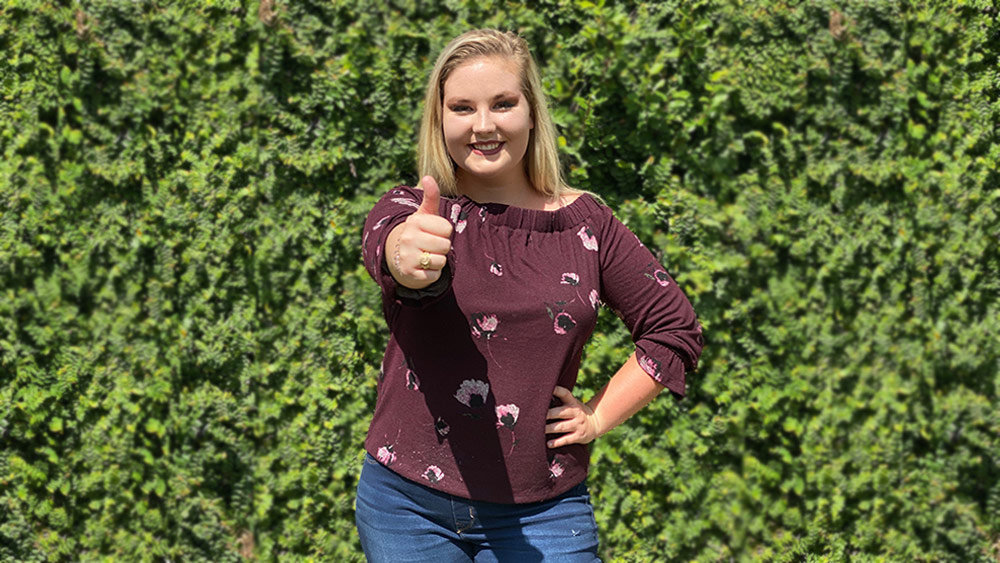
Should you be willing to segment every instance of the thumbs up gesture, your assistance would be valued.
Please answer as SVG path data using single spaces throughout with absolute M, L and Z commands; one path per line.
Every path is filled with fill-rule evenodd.
M 452 223 L 438 214 L 440 198 L 440 190 L 435 180 L 430 176 L 424 176 L 421 181 L 424 191 L 424 196 L 420 207 L 403 222 L 392 230 L 387 238 L 385 255 L 390 271 L 398 283 L 412 289 L 421 289 L 430 285 L 439 279 L 442 270 L 447 262 L 447 254 L 451 248 Z

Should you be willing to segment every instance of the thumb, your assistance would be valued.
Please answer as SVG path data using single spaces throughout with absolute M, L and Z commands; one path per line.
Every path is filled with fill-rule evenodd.
M 416 213 L 431 214 L 438 215 L 439 211 L 440 191 L 436 181 L 430 176 L 424 176 L 421 182 L 424 189 L 424 193 L 422 202 Z

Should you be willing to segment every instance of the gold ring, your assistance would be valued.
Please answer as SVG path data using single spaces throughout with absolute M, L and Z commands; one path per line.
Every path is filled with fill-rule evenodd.
M 431 254 L 425 251 L 420 255 L 419 264 L 420 268 L 425 270 L 430 268 L 431 264 Z

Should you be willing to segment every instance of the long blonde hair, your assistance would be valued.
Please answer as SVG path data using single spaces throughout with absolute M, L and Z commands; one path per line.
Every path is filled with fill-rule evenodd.
M 426 91 L 418 145 L 417 164 L 420 176 L 429 175 L 435 178 L 443 195 L 458 196 L 455 166 L 447 151 L 442 129 L 442 111 L 444 84 L 453 70 L 465 63 L 485 57 L 497 57 L 516 62 L 520 72 L 521 90 L 529 105 L 534 124 L 530 134 L 524 159 L 527 176 L 533 187 L 542 194 L 557 198 L 565 193 L 578 193 L 564 182 L 559 163 L 556 130 L 548 110 L 537 66 L 524 39 L 513 33 L 489 29 L 482 29 L 466 32 L 452 40 L 441 52 L 430 75 Z

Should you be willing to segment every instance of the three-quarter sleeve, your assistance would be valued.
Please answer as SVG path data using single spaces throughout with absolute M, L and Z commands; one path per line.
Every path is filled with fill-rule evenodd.
M 601 281 L 600 297 L 622 319 L 631 333 L 639 365 L 651 377 L 681 398 L 685 393 L 685 372 L 695 369 L 703 346 L 701 327 L 688 299 L 662 265 L 631 231 L 607 210 L 599 238 L 599 246 Z

